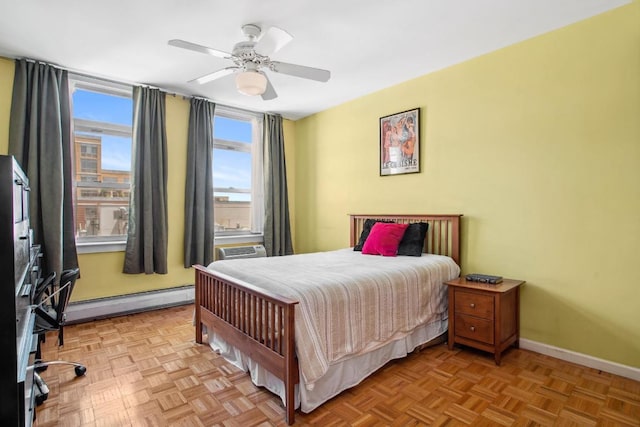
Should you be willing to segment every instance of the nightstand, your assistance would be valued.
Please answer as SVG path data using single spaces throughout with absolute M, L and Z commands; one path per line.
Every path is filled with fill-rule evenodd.
M 496 365 L 500 365 L 502 352 L 513 344 L 517 349 L 519 345 L 519 287 L 526 282 L 521 280 L 504 279 L 501 283 L 494 285 L 467 281 L 463 276 L 443 283 L 448 286 L 448 347 L 451 351 L 455 343 L 465 345 L 493 353 Z

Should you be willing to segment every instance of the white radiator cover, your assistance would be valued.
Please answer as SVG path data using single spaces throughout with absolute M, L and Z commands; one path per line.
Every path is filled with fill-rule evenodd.
M 266 257 L 266 248 L 262 245 L 251 245 L 247 246 L 239 246 L 218 248 L 218 260 L 224 260 L 246 258 L 251 258 Z

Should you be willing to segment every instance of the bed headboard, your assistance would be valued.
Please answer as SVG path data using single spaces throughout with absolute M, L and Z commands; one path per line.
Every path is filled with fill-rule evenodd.
M 420 215 L 422 214 L 410 215 L 370 214 L 364 215 L 350 214 L 350 246 L 353 247 L 358 242 L 365 220 L 369 219 L 390 220 L 399 223 L 404 223 L 427 222 L 429 225 L 425 239 L 424 252 L 433 254 L 449 256 L 460 266 L 460 218 L 463 216 L 459 214 L 451 215 Z

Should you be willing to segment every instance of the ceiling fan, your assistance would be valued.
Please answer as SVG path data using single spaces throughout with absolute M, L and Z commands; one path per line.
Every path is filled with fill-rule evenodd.
M 322 69 L 271 60 L 269 56 L 279 50 L 293 39 L 292 35 L 277 27 L 271 27 L 263 33 L 258 25 L 248 24 L 242 27 L 243 34 L 247 37 L 247 41 L 241 41 L 235 44 L 231 53 L 178 39 L 169 40 L 169 45 L 231 60 L 235 65 L 218 70 L 189 81 L 203 84 L 230 74 L 236 74 L 236 86 L 241 93 L 248 95 L 261 95 L 263 100 L 275 99 L 278 95 L 263 70 L 269 70 L 274 72 L 322 82 L 328 81 L 330 77 L 330 71 Z

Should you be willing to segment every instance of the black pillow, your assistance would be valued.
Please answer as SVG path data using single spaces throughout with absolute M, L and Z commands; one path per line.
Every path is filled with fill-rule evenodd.
M 395 221 L 370 219 L 366 219 L 363 225 L 363 227 L 358 243 L 354 247 L 354 251 L 362 251 L 362 248 L 366 240 L 370 233 L 373 226 L 376 222 L 381 222 L 390 223 Z
M 420 222 L 416 223 L 412 223 L 408 226 L 400 243 L 398 249 L 397 256 L 421 256 L 422 254 L 425 239 L 428 228 L 428 223 L 424 222 Z

